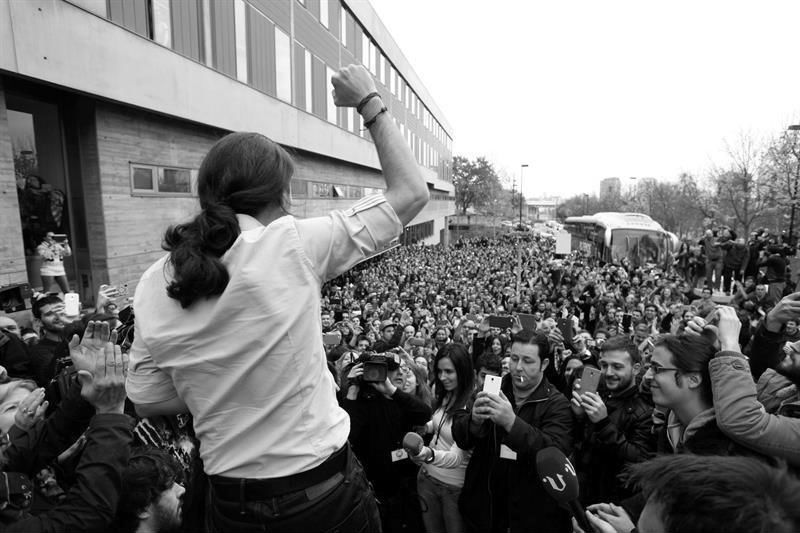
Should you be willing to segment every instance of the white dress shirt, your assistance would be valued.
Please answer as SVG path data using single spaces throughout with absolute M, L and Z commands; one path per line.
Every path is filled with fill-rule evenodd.
M 265 227 L 251 216 L 237 215 L 242 233 L 222 258 L 231 278 L 222 295 L 197 301 L 185 310 L 165 292 L 172 275 L 167 255 L 146 270 L 136 290 L 134 302 L 136 321 L 127 385 L 128 396 L 137 404 L 165 402 L 180 396 L 194 417 L 194 427 L 201 444 L 200 453 L 207 474 L 253 479 L 283 477 L 316 467 L 347 442 L 350 427 L 348 415 L 337 405 L 335 383 L 327 365 L 321 337 L 320 304 L 321 283 L 337 276 L 381 249 L 402 232 L 402 224 L 382 194 L 365 198 L 346 211 L 335 211 L 325 217 L 305 219 L 283 216 Z

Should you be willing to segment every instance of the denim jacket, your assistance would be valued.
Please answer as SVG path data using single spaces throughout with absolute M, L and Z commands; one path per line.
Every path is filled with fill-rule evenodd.
M 775 414 L 768 413 L 761 400 L 768 402 L 767 398 L 759 398 L 756 384 L 753 380 L 748 361 L 740 354 L 733 352 L 720 352 L 709 364 L 713 394 L 719 428 L 727 435 L 740 444 L 760 453 L 784 459 L 793 467 L 800 467 L 800 401 L 792 399 L 783 403 Z

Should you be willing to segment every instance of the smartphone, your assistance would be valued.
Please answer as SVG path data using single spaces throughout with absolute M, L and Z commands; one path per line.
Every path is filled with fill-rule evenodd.
M 413 338 L 409 339 L 409 344 L 413 346 L 422 347 L 420 346 L 425 346 L 426 342 L 425 339 L 417 338 Z
M 323 333 L 323 344 L 328 345 L 336 345 L 340 343 L 342 337 L 339 331 L 327 333 Z
M 518 313 L 518 317 L 523 330 L 535 331 L 536 327 L 536 320 L 533 314 Z
M 632 315 L 627 313 L 623 314 L 622 322 L 622 326 L 625 331 L 626 331 L 630 330 L 632 323 Z
M 490 315 L 489 318 L 489 326 L 502 329 L 511 328 L 513 325 L 513 321 L 512 317 L 508 316 L 502 316 Z
M 80 312 L 80 306 L 79 295 L 73 292 L 69 292 L 64 294 L 65 313 L 67 316 L 74 317 L 79 316 Z
M 571 343 L 574 336 L 573 323 L 571 319 L 567 318 L 559 318 L 557 322 L 557 326 L 561 332 L 565 342 L 567 343 Z
M 590 366 L 584 366 L 581 378 L 581 384 L 580 393 L 589 392 L 596 392 L 599 385 L 601 374 L 600 370 Z
M 501 383 L 502 379 L 500 376 L 490 375 L 486 375 L 484 382 L 483 391 L 491 393 L 497 395 L 499 395 L 501 387 Z

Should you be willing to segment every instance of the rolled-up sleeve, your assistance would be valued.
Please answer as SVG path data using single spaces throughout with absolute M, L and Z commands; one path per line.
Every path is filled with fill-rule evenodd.
M 322 282 L 332 279 L 383 249 L 401 234 L 403 227 L 394 210 L 381 193 L 364 198 L 347 210 L 337 210 L 324 217 L 297 220 L 297 227 L 304 249 L 312 264 L 314 270 Z
M 178 395 L 170 376 L 158 367 L 141 339 L 139 332 L 135 330 L 135 338 L 129 353 L 129 367 L 126 382 L 126 389 L 127 395 L 132 402 L 137 405 L 164 402 L 176 398 Z

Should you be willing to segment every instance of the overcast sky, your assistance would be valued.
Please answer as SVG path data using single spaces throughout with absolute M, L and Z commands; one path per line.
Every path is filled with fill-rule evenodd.
M 524 170 L 524 191 L 528 197 L 598 192 L 601 178 L 616 176 L 628 183 L 631 176 L 674 180 L 683 171 L 704 175 L 713 164 L 725 165 L 725 140 L 732 142 L 743 133 L 765 138 L 779 134 L 787 125 L 800 122 L 800 1 L 674 0 L 670 2 L 607 0 L 369 0 L 454 129 L 454 155 L 485 156 L 500 170 L 518 177 L 522 162 L 530 166 Z

